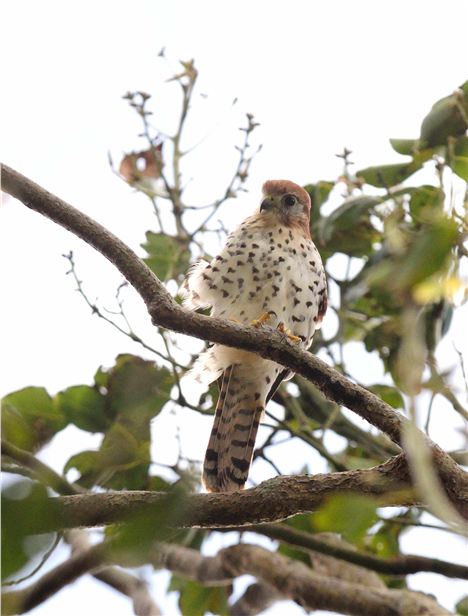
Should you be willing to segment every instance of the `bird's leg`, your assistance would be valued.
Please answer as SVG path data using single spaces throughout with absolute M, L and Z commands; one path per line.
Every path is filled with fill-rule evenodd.
M 301 339 L 300 337 L 294 335 L 290 329 L 285 326 L 284 322 L 280 322 L 277 327 L 278 331 L 283 334 L 290 340 L 294 343 L 298 343 L 302 340 Z
M 273 311 L 267 311 L 269 312 L 264 312 L 258 319 L 254 319 L 251 323 L 251 325 L 257 328 L 258 328 L 264 325 L 270 321 L 273 315 L 277 316 L 275 315 L 277 314 Z

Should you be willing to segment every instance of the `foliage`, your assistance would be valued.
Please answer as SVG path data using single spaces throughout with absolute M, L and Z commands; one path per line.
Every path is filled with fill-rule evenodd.
M 353 378 L 353 366 L 343 359 L 350 345 L 356 344 L 379 357 L 386 374 L 384 382 L 368 383 L 368 388 L 397 410 L 404 408 L 411 390 L 409 357 L 402 352 L 405 343 L 414 339 L 416 328 L 408 329 L 408 316 L 415 313 L 423 347 L 419 369 L 430 368 L 431 377 L 419 384 L 433 393 L 454 397 L 433 361 L 440 339 L 448 332 L 456 294 L 463 294 L 458 265 L 467 256 L 463 244 L 468 230 L 457 203 L 452 202 L 448 172 L 467 181 L 468 147 L 468 81 L 453 94 L 438 101 L 423 121 L 418 139 L 390 139 L 394 151 L 410 159 L 400 163 L 374 166 L 352 173 L 349 150 L 343 152 L 343 171 L 336 180 L 316 181 L 305 186 L 313 202 L 311 230 L 328 272 L 333 311 L 340 321 L 336 333 L 316 335 L 312 351 L 321 351 L 336 368 Z M 93 384 L 74 385 L 52 396 L 42 387 L 28 387 L 4 397 L 2 420 L 3 437 L 21 449 L 36 453 L 70 425 L 101 436 L 100 447 L 71 456 L 62 473 L 74 471 L 78 489 L 94 489 L 167 491 L 186 482 L 192 468 L 181 453 L 171 471 L 177 478 L 174 485 L 151 464 L 151 422 L 170 405 L 171 409 L 189 408 L 205 414 L 215 393 L 196 402 L 184 395 L 179 380 L 195 359 L 186 355 L 183 341 L 160 330 L 157 350 L 135 334 L 121 302 L 119 314 L 129 328 L 124 328 L 106 316 L 106 320 L 142 347 L 144 354 L 153 353 L 152 361 L 133 355 L 119 355 L 114 366 L 97 369 Z M 202 253 L 208 237 L 225 235 L 225 230 L 212 222 L 220 209 L 243 190 L 254 155 L 250 141 L 257 124 L 248 114 L 236 168 L 224 194 L 203 210 L 185 202 L 181 163 L 184 154 L 179 143 L 198 74 L 192 62 L 186 62 L 174 80 L 181 86 L 182 111 L 178 132 L 171 139 L 162 135 L 149 124 L 151 97 L 143 92 L 129 93 L 124 97 L 142 120 L 142 152 L 126 154 L 120 166 L 120 175 L 127 184 L 145 194 L 155 213 L 155 230 L 147 230 L 143 244 L 147 266 L 173 290 L 194 258 Z M 269 434 L 265 443 L 259 443 L 256 458 L 278 465 L 281 472 L 292 472 L 275 458 L 275 445 L 285 437 L 301 440 L 322 455 L 330 470 L 364 468 L 381 462 L 396 452 L 389 442 L 351 422 L 338 407 L 324 400 L 311 384 L 295 378 L 295 388 L 284 384 L 274 398 L 280 409 L 268 417 Z M 387 558 L 400 554 L 399 542 L 403 530 L 420 521 L 421 512 L 409 511 L 385 522 L 379 520 L 376 502 L 360 495 L 338 494 L 328 500 L 317 514 L 292 518 L 287 525 L 311 534 L 323 531 L 336 532 L 363 551 Z M 54 516 L 45 503 L 46 489 L 34 473 L 25 495 L 12 497 L 12 488 L 4 493 L 4 575 L 9 576 L 30 568 L 37 551 L 26 549 L 29 510 L 36 516 Z M 231 587 L 210 587 L 174 574 L 168 590 L 178 592 L 181 612 L 189 615 L 226 614 Z M 186 530 L 175 536 L 162 532 L 169 521 L 141 519 L 122 534 L 121 546 L 130 551 L 146 541 L 165 538 L 199 550 L 210 533 Z M 347 439 L 341 450 L 328 450 L 323 439 L 327 430 Z M 308 563 L 304 552 L 281 543 L 279 552 Z M 434 184 L 418 183 L 416 172 L 425 167 L 434 170 Z M 332 274 L 337 254 L 346 259 L 349 266 L 340 278 Z M 7 470 L 14 474 L 25 474 L 20 462 L 9 459 Z M 163 230 L 167 222 L 177 231 L 172 236 Z M 145 169 L 138 174 L 137 159 L 145 159 Z M 166 141 L 171 141 L 172 155 L 166 155 Z M 94 313 L 102 317 L 102 311 L 93 305 Z M 79 293 L 89 302 L 80 284 Z M 384 578 L 390 586 L 396 581 Z

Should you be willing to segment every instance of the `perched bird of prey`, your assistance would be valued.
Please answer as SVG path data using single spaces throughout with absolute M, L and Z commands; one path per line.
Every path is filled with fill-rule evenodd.
M 316 329 L 320 326 L 327 307 L 327 283 L 320 256 L 310 236 L 310 219 L 311 201 L 307 192 L 297 184 L 286 180 L 271 180 L 264 184 L 261 202 L 255 213 L 230 234 L 222 251 L 209 263 L 203 260 L 193 266 L 184 283 L 185 305 L 192 309 L 211 307 L 210 315 L 260 327 L 266 325 L 274 327 L 305 348 L 309 347 Z M 207 490 L 213 492 L 232 492 L 242 489 L 248 477 L 258 426 L 267 403 L 283 380 L 291 378 L 292 373 L 280 365 L 249 352 L 214 344 L 195 362 L 194 371 L 198 380 L 207 384 L 222 377 L 218 403 L 204 463 L 203 482 Z

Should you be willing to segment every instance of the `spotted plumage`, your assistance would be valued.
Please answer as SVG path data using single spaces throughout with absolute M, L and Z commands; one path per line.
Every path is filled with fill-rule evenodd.
M 223 250 L 209 263 L 202 260 L 191 269 L 184 284 L 185 304 L 192 309 L 211 307 L 211 315 L 250 324 L 268 311 L 268 325 L 288 329 L 300 340 L 299 344 L 305 348 L 309 347 L 315 331 L 320 325 L 327 306 L 327 291 L 326 280 L 320 256 L 310 236 L 309 224 L 311 203 L 308 193 L 299 186 L 287 180 L 275 180 L 264 183 L 261 206 L 230 235 Z M 280 365 L 249 352 L 213 344 L 196 362 L 194 370 L 197 380 L 207 384 L 221 377 L 221 387 L 213 427 L 206 454 L 203 473 L 204 486 L 210 491 L 234 491 L 242 488 L 247 478 L 259 423 L 266 404 L 282 380 L 293 376 Z

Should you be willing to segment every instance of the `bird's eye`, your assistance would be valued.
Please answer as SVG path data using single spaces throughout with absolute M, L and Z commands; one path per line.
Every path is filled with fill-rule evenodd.
M 294 195 L 290 194 L 288 194 L 284 196 L 282 200 L 284 205 L 288 207 L 292 207 L 293 206 L 297 203 L 297 199 Z

